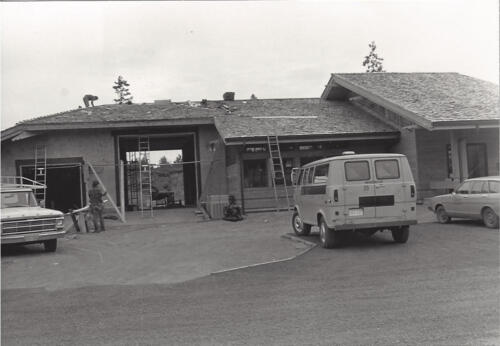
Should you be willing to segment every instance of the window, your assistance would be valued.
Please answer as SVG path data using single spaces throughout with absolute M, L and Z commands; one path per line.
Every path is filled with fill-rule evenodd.
M 467 145 L 467 155 L 468 177 L 470 178 L 486 176 L 488 175 L 486 153 L 486 145 L 483 143 L 471 143 Z
M 465 182 L 457 188 L 456 192 L 459 194 L 469 194 L 470 186 L 471 185 L 470 182 Z
M 266 152 L 267 152 L 267 146 L 263 145 L 247 145 L 245 148 L 245 152 L 253 153 Z
M 326 164 L 322 165 L 316 166 L 314 173 L 314 178 L 313 183 L 316 184 L 324 184 L 326 183 L 328 178 L 329 164 Z
M 376 175 L 377 179 L 398 179 L 400 176 L 398 160 L 376 160 L 375 163 L 375 167 Z
M 345 163 L 345 175 L 347 181 L 356 181 L 369 180 L 370 178 L 369 166 L 368 161 L 353 161 Z
M 248 188 L 257 187 L 266 187 L 268 184 L 267 163 L 267 159 L 261 159 L 259 160 L 246 160 L 243 162 L 244 176 L 244 187 Z
M 484 185 L 487 183 L 483 181 L 473 181 L 471 185 L 471 194 L 481 194 L 483 190 L 483 185 Z
M 314 167 L 311 167 L 307 169 L 304 177 L 304 180 L 303 185 L 310 184 L 313 182 L 314 171 Z
M 500 193 L 500 182 L 496 181 L 489 181 L 489 192 L 492 193 Z

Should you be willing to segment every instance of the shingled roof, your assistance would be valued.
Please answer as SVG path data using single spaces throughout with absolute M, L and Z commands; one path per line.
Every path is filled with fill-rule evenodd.
M 215 124 L 219 132 L 226 142 L 254 139 L 271 135 L 277 135 L 281 137 L 308 136 L 333 136 L 368 135 L 393 134 L 398 133 L 395 129 L 379 121 L 372 116 L 346 102 L 325 101 L 317 98 L 310 98 L 306 99 L 282 99 L 237 101 L 227 104 L 235 110 L 230 114 L 220 115 L 215 117 Z
M 348 94 L 338 89 L 349 90 L 391 110 L 428 129 L 434 129 L 440 126 L 461 125 L 469 123 L 498 125 L 499 118 L 499 88 L 496 84 L 456 73 L 356 73 L 354 74 L 332 74 L 331 78 L 323 93 L 322 98 L 327 99 L 344 99 Z

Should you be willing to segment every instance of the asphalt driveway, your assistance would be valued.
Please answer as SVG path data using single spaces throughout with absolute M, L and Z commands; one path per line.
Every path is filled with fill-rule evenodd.
M 202 221 L 195 216 L 193 209 L 175 209 L 157 213 L 153 219 L 146 217 L 132 217 L 126 225 L 107 220 L 108 230 L 102 233 L 69 233 L 65 239 L 60 239 L 56 253 L 44 253 L 41 245 L 32 245 L 2 249 L 2 289 L 27 288 L 44 288 L 50 290 L 100 285 L 164 284 L 180 282 L 208 275 L 214 272 L 293 257 L 307 249 L 307 245 L 284 239 L 280 236 L 291 231 L 289 214 L 285 212 L 250 214 L 242 222 L 212 221 Z

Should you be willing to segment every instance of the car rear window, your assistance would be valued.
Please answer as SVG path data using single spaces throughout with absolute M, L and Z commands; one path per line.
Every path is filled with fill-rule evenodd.
M 496 181 L 489 181 L 489 189 L 490 193 L 500 193 L 500 182 Z
M 376 160 L 375 163 L 375 167 L 376 175 L 377 179 L 397 179 L 400 177 L 399 164 L 397 160 L 390 159 L 392 160 Z
M 316 166 L 314 173 L 314 184 L 324 184 L 327 182 L 329 169 L 329 164 L 326 164 L 322 165 Z
M 356 181 L 369 180 L 370 178 L 369 164 L 368 161 L 351 161 L 345 163 L 345 175 L 347 181 Z

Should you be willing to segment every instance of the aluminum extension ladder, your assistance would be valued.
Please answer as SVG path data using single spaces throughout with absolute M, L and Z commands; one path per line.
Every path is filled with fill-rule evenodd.
M 141 215 L 144 215 L 144 210 L 150 210 L 151 216 L 153 216 L 152 189 L 151 164 L 150 166 L 150 146 L 149 137 L 139 137 L 138 139 L 139 159 L 138 157 L 139 173 L 139 198 L 141 213 Z
M 37 182 L 46 186 L 47 161 L 46 153 L 46 149 L 45 145 L 41 145 L 37 144 L 35 147 L 35 157 L 34 174 L 34 178 L 33 180 Z M 34 189 L 35 198 L 39 201 L 45 201 L 46 197 L 46 188 L 41 189 Z
M 279 197 L 277 189 L 277 184 L 282 184 L 284 188 L 285 192 L 286 199 L 287 205 L 287 210 L 290 210 L 290 203 L 286 184 L 286 180 L 281 153 L 280 149 L 279 144 L 278 136 L 267 136 L 268 149 L 270 156 L 270 162 L 272 182 L 277 211 L 279 211 Z

